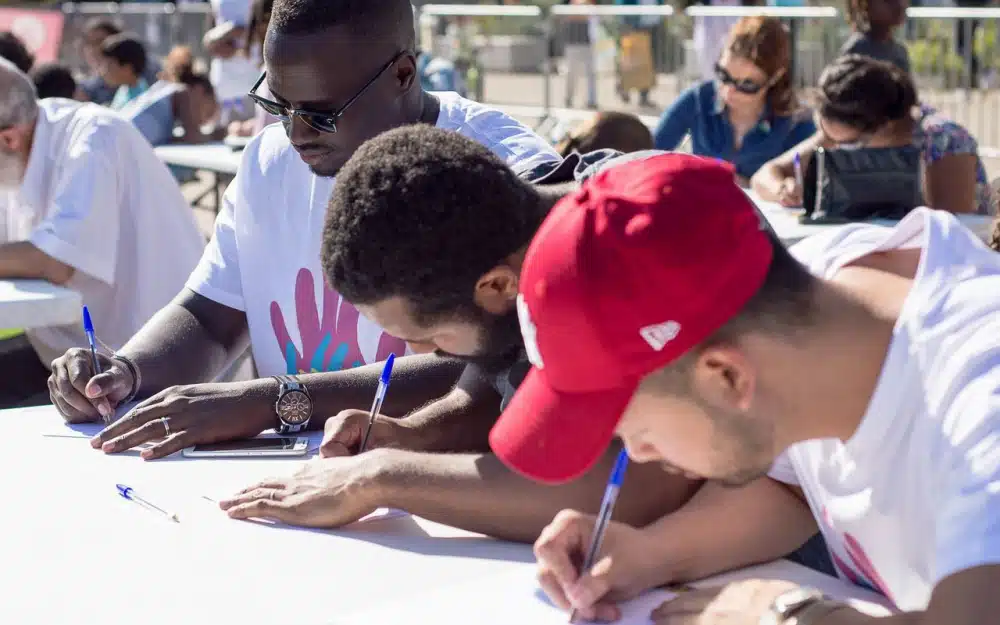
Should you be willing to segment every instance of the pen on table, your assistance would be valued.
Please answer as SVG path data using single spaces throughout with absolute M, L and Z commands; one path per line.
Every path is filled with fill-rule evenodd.
M 628 463 L 628 452 L 623 448 L 619 453 L 610 475 L 597 518 L 589 549 L 586 555 L 581 572 L 581 576 L 591 569 L 598 554 L 620 490 Z M 570 612 L 569 623 L 575 623 L 577 615 L 575 609 Z
M 804 182 L 802 169 L 801 162 L 801 158 L 799 153 L 795 153 L 793 162 L 795 178 L 796 184 L 800 192 L 804 189 Z
M 384 400 L 390 380 L 395 356 L 392 352 L 386 360 L 378 385 L 372 407 L 370 413 L 369 422 L 359 449 L 359 453 L 365 451 L 370 434 L 376 418 L 380 410 Z
M 160 512 L 170 520 L 175 522 L 179 522 L 179 518 L 177 514 L 168 511 L 152 503 L 135 493 L 133 488 L 118 483 L 116 486 L 119 493 L 123 498 L 140 504 L 150 509 Z

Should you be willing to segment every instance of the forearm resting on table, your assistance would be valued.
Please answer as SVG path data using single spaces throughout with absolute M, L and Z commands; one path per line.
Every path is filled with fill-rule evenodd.
M 773 560 L 787 555 L 802 545 L 817 532 L 817 525 L 807 504 L 787 487 L 769 478 L 763 478 L 741 488 L 734 488 L 708 482 L 680 509 L 648 526 L 643 530 L 651 535 L 654 544 L 662 545 L 662 571 L 658 578 L 664 583 L 698 580 L 727 570 Z
M 74 268 L 50 256 L 31 243 L 25 241 L 0 244 L 0 279 L 22 278 L 27 279 L 40 279 L 48 281 L 54 284 L 64 284 L 70 280 L 75 272 Z
M 405 420 L 420 434 L 420 450 L 426 452 L 489 452 L 488 436 L 500 413 L 501 397 L 483 375 L 473 366 L 465 366 L 456 385 L 451 392 L 408 415 Z
M 594 513 L 598 510 L 616 452 L 612 449 L 584 476 L 568 484 L 552 486 L 536 483 L 511 471 L 495 456 L 488 454 L 430 454 L 392 450 L 376 450 L 368 453 L 380 454 L 381 475 L 377 478 L 384 505 L 405 510 L 420 517 L 469 531 L 518 542 L 533 542 L 559 511 L 568 508 Z M 697 483 L 666 473 L 657 464 L 636 464 L 630 467 L 615 509 L 615 519 L 636 526 L 642 526 L 682 506 L 697 488 Z
M 396 358 L 393 368 L 391 387 L 386 396 L 380 412 L 385 415 L 396 417 L 403 415 L 448 393 L 455 385 L 465 365 L 457 360 L 439 357 L 432 354 L 421 354 Z M 328 418 L 344 410 L 353 409 L 369 410 L 383 367 L 383 362 L 336 372 L 307 374 L 297 377 L 307 387 L 313 400 L 315 417 L 310 421 L 310 427 L 320 429 Z

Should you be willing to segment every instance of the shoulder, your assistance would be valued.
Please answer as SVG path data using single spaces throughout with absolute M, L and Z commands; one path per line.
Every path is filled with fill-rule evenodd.
M 950 153 L 975 153 L 978 149 L 976 140 L 963 126 L 929 107 L 921 107 L 921 116 L 918 126 L 918 139 L 923 139 L 923 147 L 927 157 L 933 160 Z
M 888 237 L 892 230 L 888 227 L 864 223 L 853 223 L 831 229 L 809 237 L 790 247 L 789 251 L 796 260 L 807 267 L 811 273 L 819 277 L 827 277 L 831 269 L 838 266 L 841 259 L 847 257 L 856 257 L 875 248 Z
M 488 148 L 511 165 L 537 164 L 550 161 L 557 161 L 561 158 L 548 141 L 535 133 L 525 125 L 499 110 L 462 97 L 452 92 L 434 93 L 439 100 L 441 106 L 437 127 L 456 131 Z
M 248 142 L 243 152 L 240 168 L 244 184 L 255 179 L 273 176 L 311 176 L 310 172 L 291 145 L 280 121 L 267 126 Z M 286 180 L 284 182 L 298 182 L 298 180 Z
M 55 140 L 61 140 L 68 156 L 98 156 L 109 160 L 117 155 L 124 141 L 134 140 L 138 133 L 129 121 L 106 108 L 92 103 L 79 103 L 74 101 L 61 99 L 48 99 L 39 101 L 39 115 L 44 116 Z

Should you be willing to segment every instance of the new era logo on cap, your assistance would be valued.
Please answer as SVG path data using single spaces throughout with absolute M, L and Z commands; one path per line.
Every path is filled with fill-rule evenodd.
M 680 324 L 675 321 L 667 321 L 662 323 L 652 325 L 641 328 L 639 332 L 643 339 L 656 351 L 660 351 L 679 334 L 681 328 Z

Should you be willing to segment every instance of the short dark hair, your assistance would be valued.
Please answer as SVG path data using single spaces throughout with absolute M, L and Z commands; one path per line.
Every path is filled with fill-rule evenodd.
M 90 33 L 95 31 L 99 31 L 105 34 L 105 36 L 109 36 L 121 34 L 123 30 L 119 24 L 110 18 L 96 17 L 87 21 L 84 26 L 82 32 L 85 33 Z
M 909 74 L 893 64 L 856 54 L 839 57 L 824 69 L 819 79 L 819 87 L 815 94 L 815 108 L 821 117 L 847 126 L 865 133 L 873 132 L 887 123 L 905 118 L 918 103 L 916 87 Z
M 519 179 L 504 162 L 485 147 L 457 133 L 420 123 L 391 130 L 364 143 L 338 174 L 323 233 L 322 264 L 329 284 L 351 303 L 373 304 L 398 295 L 406 299 L 417 322 L 424 326 L 444 318 L 461 317 L 473 311 L 473 293 L 477 279 L 530 242 L 550 206 L 530 184 Z
M 30 75 L 35 85 L 39 99 L 55 97 L 71 99 L 76 95 L 77 85 L 70 69 L 64 65 L 57 63 L 47 63 L 36 67 Z
M 400 38 L 399 45 L 412 47 L 415 42 L 414 10 L 410 0 L 275 0 L 272 10 L 269 29 L 284 34 L 308 34 L 336 26 L 349 26 L 352 34 L 363 37 L 382 36 L 395 36 Z
M 140 75 L 145 71 L 147 63 L 147 56 L 144 44 L 137 37 L 126 34 L 118 34 L 106 38 L 101 46 L 101 53 L 106 57 L 113 59 L 121 65 L 130 66 L 136 75 Z
M 10 31 L 2 31 L 0 34 L 0 56 L 13 64 L 21 71 L 27 74 L 31 69 L 34 63 L 34 57 L 25 44 L 17 35 Z

